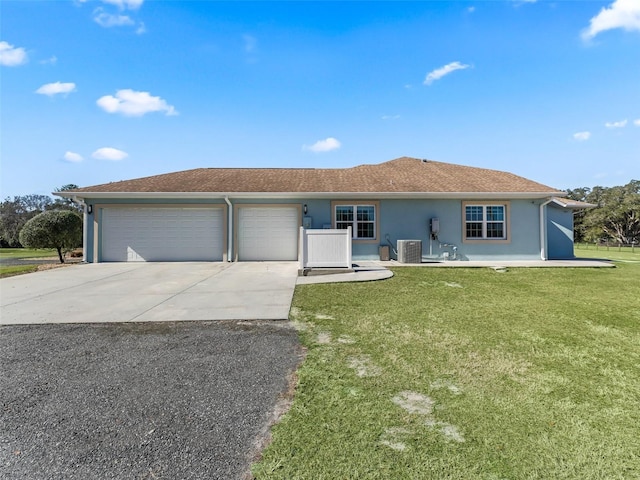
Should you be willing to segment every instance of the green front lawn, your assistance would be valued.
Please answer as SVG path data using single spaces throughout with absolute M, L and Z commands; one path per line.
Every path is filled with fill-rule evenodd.
M 38 265 L 16 265 L 8 266 L 0 265 L 0 278 L 2 278 L 30 273 L 32 273 L 38 270 Z
M 490 269 L 396 268 L 392 279 L 370 283 L 305 285 L 296 288 L 291 315 L 309 352 L 298 373 L 299 381 L 291 409 L 273 429 L 273 441 L 253 470 L 257 478 L 300 479 L 617 479 L 640 478 L 640 263 L 619 263 L 615 269 L 511 269 L 501 273 Z

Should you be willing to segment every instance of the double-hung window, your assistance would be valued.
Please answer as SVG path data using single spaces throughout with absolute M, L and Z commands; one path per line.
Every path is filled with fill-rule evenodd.
M 465 240 L 507 240 L 507 204 L 474 204 L 468 203 L 464 205 L 464 218 Z
M 336 204 L 334 207 L 335 228 L 340 229 L 346 229 L 351 226 L 353 239 L 362 240 L 376 240 L 376 204 Z

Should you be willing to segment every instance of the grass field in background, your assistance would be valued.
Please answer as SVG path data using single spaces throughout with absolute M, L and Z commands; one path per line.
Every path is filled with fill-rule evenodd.
M 0 248 L 0 260 L 22 260 L 41 259 L 50 257 L 55 259 L 51 263 L 58 263 L 58 255 L 56 249 L 41 249 L 19 248 Z M 2 278 L 34 272 L 39 268 L 37 264 L 23 264 L 19 265 L 5 264 L 0 264 L 0 278 Z
M 273 429 L 273 441 L 254 470 L 257 479 L 619 479 L 640 478 L 640 266 L 623 257 L 616 268 L 514 268 L 501 273 L 490 269 L 396 268 L 392 279 L 369 283 L 298 285 L 290 314 L 309 353 L 298 372 L 299 381 L 291 409 Z
M 0 248 L 0 259 L 27 259 L 49 257 L 58 257 L 57 251 L 54 249 L 42 249 L 20 248 Z
M 601 258 L 624 262 L 640 262 L 640 247 L 616 247 L 596 246 L 592 244 L 576 244 L 574 247 L 574 253 L 576 257 L 585 258 Z

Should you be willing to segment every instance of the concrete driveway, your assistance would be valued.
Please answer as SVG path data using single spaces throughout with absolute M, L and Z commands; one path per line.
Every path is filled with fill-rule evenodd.
M 138 322 L 216 320 L 287 320 L 296 280 L 298 264 L 294 262 L 273 262 L 217 263 L 190 262 L 186 263 L 112 263 L 86 264 L 0 279 L 0 325 L 27 324 L 117 322 Z

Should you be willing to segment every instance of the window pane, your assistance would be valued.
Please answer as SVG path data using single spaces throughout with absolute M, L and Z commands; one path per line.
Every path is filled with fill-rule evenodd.
M 469 238 L 482 238 L 483 236 L 482 227 L 482 223 L 480 222 L 468 222 L 466 225 L 466 237 Z
M 504 207 L 502 206 L 487 206 L 487 221 L 504 221 Z
M 483 206 L 466 206 L 466 222 L 481 222 L 483 219 Z
M 374 221 L 375 217 L 374 208 L 373 206 L 358 206 L 357 209 L 357 220 L 360 221 Z
M 353 212 L 353 206 L 336 206 L 336 222 L 353 222 L 354 217 Z
M 487 238 L 503 238 L 504 236 L 503 223 L 487 223 Z
M 358 223 L 357 230 L 357 238 L 374 238 L 374 227 L 373 223 Z

